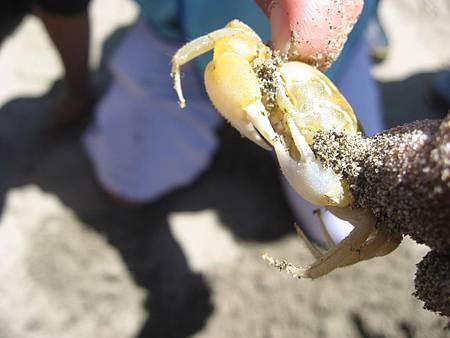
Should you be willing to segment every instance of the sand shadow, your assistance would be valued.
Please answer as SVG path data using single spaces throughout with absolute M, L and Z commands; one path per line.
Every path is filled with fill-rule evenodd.
M 350 317 L 352 322 L 359 337 L 364 338 L 387 338 L 386 335 L 377 333 L 373 330 L 367 327 L 367 325 L 362 315 L 357 313 L 352 313 Z M 416 336 L 415 332 L 415 328 L 410 324 L 406 322 L 402 322 L 397 325 L 402 333 L 403 333 L 402 338 L 413 338 Z
M 2 164 L 1 198 L 4 202 L 5 193 L 12 188 L 31 184 L 36 184 L 46 191 L 56 195 L 64 204 L 72 209 L 83 222 L 105 236 L 111 245 L 118 249 L 125 263 L 139 286 L 147 290 L 149 297 L 146 305 L 149 317 L 138 337 L 187 337 L 201 329 L 213 309 L 210 299 L 210 290 L 202 275 L 191 271 L 181 248 L 171 233 L 167 221 L 167 208 L 160 204 L 147 208 L 132 210 L 121 208 L 109 201 L 97 185 L 85 157 L 80 143 L 81 129 L 72 129 L 61 135 L 53 136 L 42 134 L 42 121 L 36 118 L 34 122 L 21 123 L 27 119 L 21 112 L 13 112 L 16 108 L 21 110 L 25 106 L 39 104 L 41 98 L 20 98 L 12 101 L 0 110 L 0 124 L 8 127 L 21 137 L 14 137 L 13 133 L 6 137 L 0 132 L 0 160 Z

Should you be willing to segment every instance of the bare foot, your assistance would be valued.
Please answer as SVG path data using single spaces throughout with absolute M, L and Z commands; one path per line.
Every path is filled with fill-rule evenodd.
M 52 109 L 49 113 L 47 119 L 46 128 L 49 130 L 56 130 L 83 122 L 91 115 L 95 101 L 94 96 L 90 91 L 83 94 L 71 94 L 65 93 L 62 98 Z

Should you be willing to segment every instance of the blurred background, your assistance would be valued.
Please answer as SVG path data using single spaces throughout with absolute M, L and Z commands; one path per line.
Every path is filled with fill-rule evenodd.
M 388 256 L 336 271 L 316 281 L 296 280 L 269 267 L 260 257 L 264 251 L 303 266 L 313 259 L 292 229 L 294 220 L 280 187 L 278 170 L 272 158 L 227 126 L 219 129 L 220 145 L 210 168 L 188 188 L 180 189 L 153 203 L 134 209 L 119 206 L 111 201 L 98 186 L 80 142 L 83 126 L 67 129 L 60 133 L 46 133 L 44 126 L 48 110 L 61 92 L 62 67 L 41 22 L 33 16 L 27 16 L 12 36 L 3 43 L 0 56 L 0 338 L 41 338 L 256 337 L 359 337 L 363 338 L 414 337 L 449 337 L 449 331 L 444 331 L 446 319 L 422 309 L 422 304 L 412 296 L 415 266 L 428 249 L 406 238 L 398 250 Z M 450 2 L 446 0 L 383 0 L 378 11 L 389 42 L 387 56 L 372 69 L 381 91 L 385 122 L 389 127 L 418 119 L 443 117 L 449 107 L 432 87 L 436 77 L 450 68 Z M 107 87 L 109 76 L 106 65 L 114 49 L 140 14 L 136 4 L 126 0 L 92 0 L 89 11 L 92 22 L 91 61 L 96 87 L 100 93 Z

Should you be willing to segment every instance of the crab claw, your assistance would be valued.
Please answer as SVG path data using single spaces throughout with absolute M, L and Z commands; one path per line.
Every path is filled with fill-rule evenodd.
M 231 125 L 238 130 L 241 134 L 243 136 L 249 139 L 264 149 L 269 151 L 272 149 L 270 145 L 264 140 L 255 128 L 251 122 L 246 121 L 246 117 L 242 118 L 233 120 L 229 118 L 228 119 Z
M 210 62 L 205 71 L 205 86 L 209 97 L 216 108 L 231 125 L 235 128 L 243 135 L 266 150 L 271 150 L 270 145 L 271 141 L 263 138 L 257 130 L 252 122 L 252 116 L 262 116 L 267 114 L 264 107 L 261 102 L 261 96 L 258 81 L 249 63 L 244 59 L 234 53 L 226 53 L 215 58 L 214 62 Z
M 316 159 L 305 139 L 298 131 L 292 119 L 289 119 L 288 124 L 296 146 L 300 153 L 301 157 L 299 162 L 292 159 L 288 151 L 281 142 L 275 142 L 274 147 L 282 172 L 290 184 L 299 195 L 306 200 L 316 205 L 345 207 L 350 203 L 351 197 L 346 191 L 339 176 L 335 174 L 331 168 L 324 168 Z

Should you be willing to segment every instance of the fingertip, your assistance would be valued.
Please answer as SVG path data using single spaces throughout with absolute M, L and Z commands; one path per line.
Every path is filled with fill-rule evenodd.
M 272 39 L 274 48 L 289 54 L 290 58 L 309 63 L 322 69 L 326 69 L 340 53 L 347 36 L 357 19 L 363 8 L 363 0 L 336 0 L 332 1 L 318 0 L 305 0 L 301 1 L 289 0 L 280 0 L 278 1 L 263 1 L 266 9 L 269 13 L 272 29 Z

